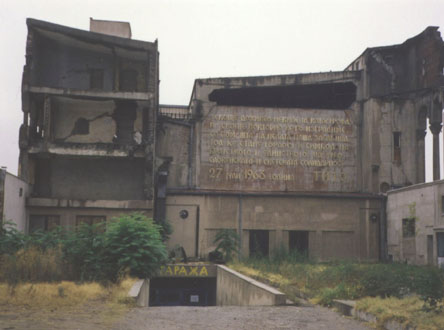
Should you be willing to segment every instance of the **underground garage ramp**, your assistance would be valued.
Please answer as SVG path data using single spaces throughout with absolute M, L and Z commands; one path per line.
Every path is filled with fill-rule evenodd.
M 139 280 L 129 292 L 129 296 L 136 300 L 138 306 L 244 306 L 262 306 L 285 305 L 287 296 L 275 289 L 239 273 L 223 265 L 205 264 L 172 264 L 162 267 L 158 276 L 149 280 Z

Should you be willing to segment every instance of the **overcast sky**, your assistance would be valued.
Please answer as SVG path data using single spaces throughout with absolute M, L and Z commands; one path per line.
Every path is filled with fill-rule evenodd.
M 212 77 L 287 74 L 342 70 L 368 47 L 398 44 L 420 33 L 428 26 L 444 26 L 444 0 L 303 0 L 275 0 L 271 1 L 253 0 L 168 0 L 87 0 L 66 1 L 56 0 L 0 0 L 0 165 L 7 166 L 9 172 L 16 174 L 18 161 L 18 131 L 22 120 L 21 103 L 21 78 L 24 62 L 26 33 L 26 18 L 30 17 L 85 30 L 89 30 L 89 18 L 125 21 L 131 22 L 133 39 L 152 41 L 158 38 L 160 55 L 160 102 L 164 104 L 188 104 L 194 79 Z

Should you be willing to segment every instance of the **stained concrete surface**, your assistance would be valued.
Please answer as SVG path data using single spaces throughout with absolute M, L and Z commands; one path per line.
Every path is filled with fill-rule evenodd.
M 242 307 L 235 306 L 231 307 L 155 307 L 134 309 L 127 314 L 124 319 L 116 324 L 111 330 L 125 330 L 129 329 L 138 330 L 164 329 L 173 330 L 203 330 L 236 329 L 240 330 L 303 329 L 355 330 L 370 329 L 367 325 L 356 320 L 342 316 L 331 310 L 319 306 L 309 307 L 284 306 L 280 307 Z

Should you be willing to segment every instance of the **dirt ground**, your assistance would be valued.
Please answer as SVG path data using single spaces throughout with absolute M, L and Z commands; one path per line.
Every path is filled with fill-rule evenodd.
M 48 330 L 52 329 L 81 330 L 176 330 L 204 330 L 234 329 L 238 330 L 305 329 L 357 330 L 370 328 L 363 323 L 344 317 L 329 309 L 317 306 L 298 307 L 294 306 L 268 307 L 166 307 L 134 308 L 128 311 L 121 311 L 111 310 L 99 301 L 77 308 L 54 310 L 36 310 L 31 307 L 19 309 L 8 306 L 0 306 L 0 330 Z

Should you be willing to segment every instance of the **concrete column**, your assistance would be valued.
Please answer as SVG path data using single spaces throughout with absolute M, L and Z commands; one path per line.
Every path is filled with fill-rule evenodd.
M 416 183 L 421 183 L 425 182 L 425 141 L 426 131 L 423 129 L 417 129 L 416 133 L 417 145 L 416 159 L 417 167 L 417 179 Z
M 43 138 L 45 142 L 49 141 L 51 128 L 51 98 L 47 95 L 46 94 L 44 98 L 43 115 L 43 129 L 44 133 Z
M 441 131 L 443 125 L 439 122 L 432 122 L 430 125 L 430 129 L 433 135 L 433 181 L 440 180 L 440 158 L 439 139 L 439 135 Z

